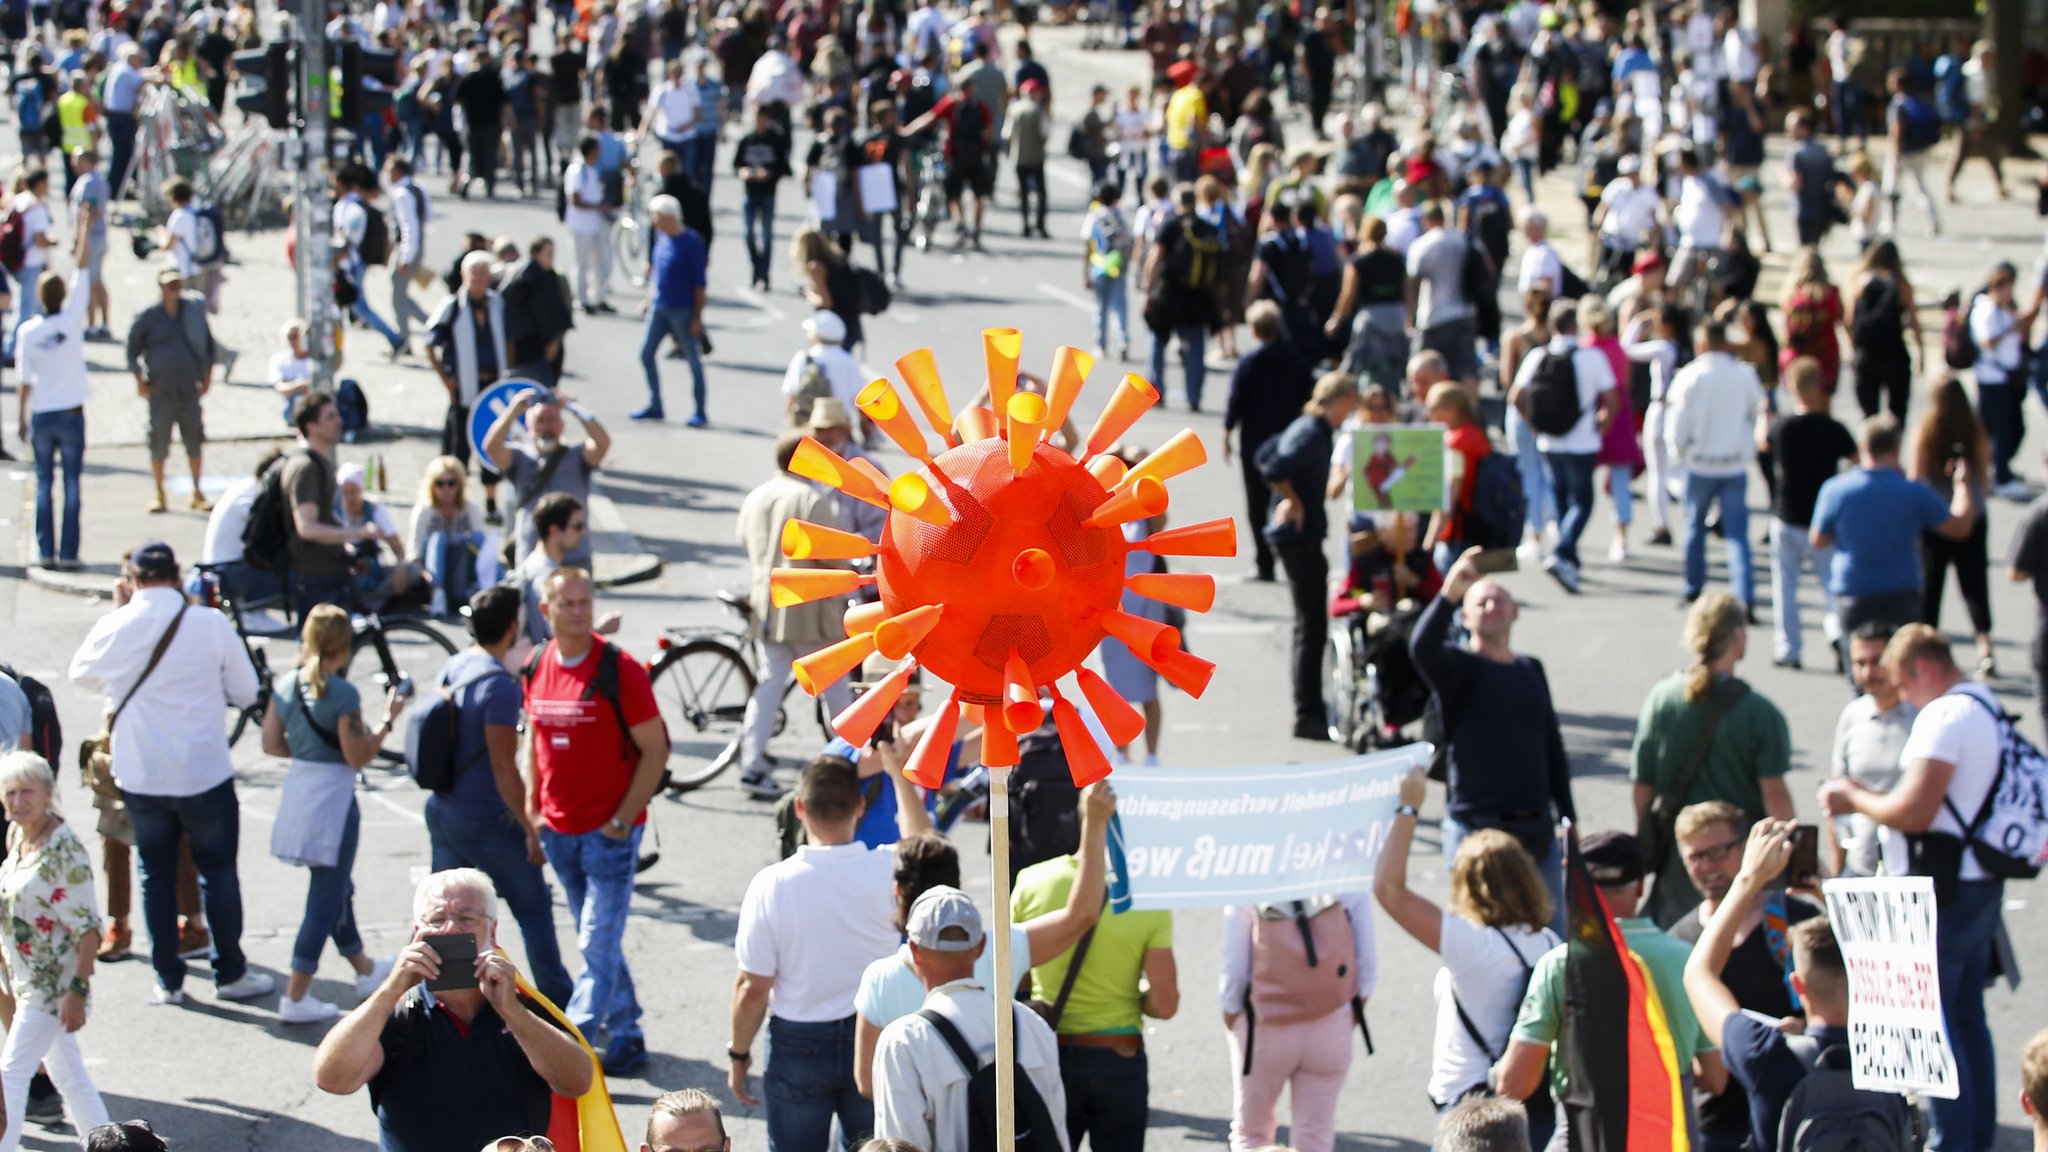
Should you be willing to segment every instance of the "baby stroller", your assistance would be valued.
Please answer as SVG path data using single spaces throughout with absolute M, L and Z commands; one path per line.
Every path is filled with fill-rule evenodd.
M 1422 719 L 1430 694 L 1409 656 L 1409 639 L 1422 604 L 1433 594 L 1440 578 L 1420 549 L 1409 551 L 1396 560 L 1369 522 L 1362 519 L 1353 525 L 1351 565 L 1342 588 L 1332 599 L 1325 659 L 1326 699 L 1332 739 L 1358 752 L 1407 743 L 1401 729 Z

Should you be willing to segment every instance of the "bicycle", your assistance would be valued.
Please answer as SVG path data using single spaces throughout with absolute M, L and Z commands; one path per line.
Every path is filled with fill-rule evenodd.
M 625 175 L 624 202 L 611 224 L 610 241 L 617 264 L 622 268 L 627 281 L 633 288 L 644 288 L 649 280 L 650 225 L 645 202 L 639 191 L 639 166 L 636 142 L 628 138 L 629 157 Z
M 405 615 L 386 620 L 381 613 L 355 605 L 351 613 L 353 636 L 350 662 L 343 675 L 353 670 L 355 660 L 368 648 L 377 663 L 372 674 L 383 696 L 396 686 L 409 695 L 421 684 L 431 684 L 448 658 L 456 654 L 458 646 L 423 617 Z M 231 748 L 251 726 L 260 729 L 273 692 L 274 675 L 267 658 L 267 643 L 273 639 L 297 640 L 297 627 L 289 623 L 278 631 L 250 631 L 244 613 L 284 603 L 281 596 L 245 604 L 227 594 L 219 575 L 229 564 L 203 563 L 194 566 L 202 578 L 203 599 L 229 616 L 255 668 L 259 682 L 258 699 L 249 707 L 232 713 L 228 721 L 228 741 Z M 388 764 L 404 763 L 405 731 L 400 725 L 387 735 L 376 756 Z
M 948 209 L 944 189 L 946 161 L 938 147 L 934 146 L 922 151 L 918 164 L 915 197 L 913 201 L 912 238 L 919 251 L 929 251 L 935 235 L 948 219 Z
M 666 629 L 656 642 L 660 650 L 649 669 L 657 704 L 670 733 L 672 766 L 667 789 L 676 797 L 710 784 L 738 759 L 746 710 L 759 681 L 760 659 L 757 642 L 752 638 L 753 606 L 746 596 L 723 590 L 716 597 L 727 610 L 740 618 L 741 628 Z M 771 735 L 781 735 L 788 723 L 788 698 L 795 688 L 793 677 L 784 687 Z M 820 728 L 827 728 L 823 701 L 814 702 Z

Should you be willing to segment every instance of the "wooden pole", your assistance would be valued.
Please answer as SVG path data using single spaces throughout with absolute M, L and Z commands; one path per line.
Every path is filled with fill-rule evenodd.
M 990 931 L 994 950 L 992 991 L 995 1008 L 997 1108 L 996 1148 L 1001 1152 L 1014 1152 L 1016 1126 L 1014 1116 L 1014 1001 L 1017 978 L 1012 969 L 1010 911 L 1009 767 L 988 768 L 990 785 L 988 807 L 992 840 L 991 864 L 994 907 Z M 999 723 L 1000 719 L 991 714 L 990 723 Z

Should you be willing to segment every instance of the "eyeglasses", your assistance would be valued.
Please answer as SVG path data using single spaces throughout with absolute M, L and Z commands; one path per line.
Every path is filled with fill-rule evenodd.
M 434 481 L 433 486 L 436 489 L 453 489 L 461 487 L 461 480 L 451 477 L 444 477 Z
M 1688 866 L 1717 862 L 1727 857 L 1730 852 L 1743 842 L 1739 839 L 1731 839 L 1723 843 L 1715 846 L 1695 850 L 1683 853 L 1683 862 Z

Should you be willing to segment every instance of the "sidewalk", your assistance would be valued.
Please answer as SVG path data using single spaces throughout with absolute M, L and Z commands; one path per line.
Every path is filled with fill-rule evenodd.
M 174 443 L 167 481 L 173 512 L 152 516 L 145 508 L 148 495 L 147 406 L 135 391 L 122 344 L 92 344 L 86 353 L 94 390 L 87 406 L 88 449 L 82 487 L 84 572 L 61 573 L 34 567 L 34 477 L 28 451 L 12 436 L 17 402 L 10 372 L 4 402 L 8 446 L 21 460 L 0 473 L 0 525 L 13 530 L 0 534 L 0 575 L 19 575 L 44 588 L 84 596 L 110 596 L 121 553 L 152 535 L 166 539 L 186 564 L 199 559 L 206 515 L 182 509 L 191 486 L 181 451 Z M 237 262 L 227 268 L 220 312 L 210 318 L 216 340 L 240 353 L 231 378 L 218 378 L 204 403 L 208 445 L 203 489 L 211 500 L 244 475 L 271 446 L 289 446 L 294 437 L 268 379 L 270 358 L 284 347 L 279 332 L 296 312 L 297 281 L 284 256 L 282 231 L 231 234 L 228 239 Z M 350 327 L 344 334 L 344 360 L 336 375 L 356 378 L 370 401 L 372 436 L 361 443 L 341 445 L 339 461 L 362 463 L 380 454 L 393 485 L 372 499 L 388 500 L 402 526 L 414 500 L 416 480 L 437 452 L 447 394 L 422 357 L 412 356 L 393 364 L 368 330 Z M 617 586 L 658 577 L 663 561 L 643 548 L 611 501 L 594 490 L 590 513 L 599 586 Z M 134 257 L 124 230 L 114 229 L 104 265 L 114 332 L 120 338 L 135 314 L 156 301 L 155 262 Z M 388 279 L 381 270 L 371 275 L 371 292 L 388 297 Z M 430 311 L 442 296 L 437 287 L 419 295 Z

